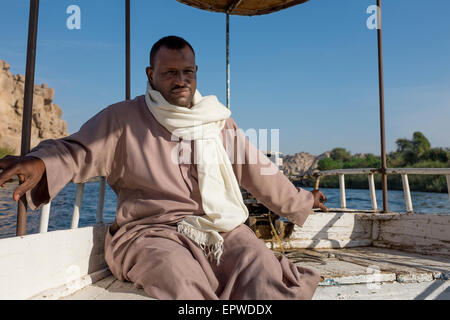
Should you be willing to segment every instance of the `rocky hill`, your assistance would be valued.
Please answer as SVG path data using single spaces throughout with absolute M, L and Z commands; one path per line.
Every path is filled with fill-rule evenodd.
M 330 152 L 328 151 L 317 156 L 304 152 L 297 153 L 293 155 L 285 155 L 283 158 L 283 170 L 284 174 L 288 176 L 293 175 L 302 175 L 312 173 L 317 167 L 320 160 L 325 158 L 330 157 Z
M 5 148 L 13 149 L 16 155 L 20 153 L 21 137 L 22 116 L 24 92 L 24 86 L 25 76 L 18 74 L 14 75 L 9 71 L 10 67 L 7 62 L 0 60 L 0 119 L 0 147 Z M 53 103 L 55 91 L 44 84 L 34 86 L 33 108 L 31 138 L 31 149 L 41 141 L 47 139 L 57 139 L 68 135 L 66 122 L 61 118 L 62 114 L 62 110 L 58 105 Z

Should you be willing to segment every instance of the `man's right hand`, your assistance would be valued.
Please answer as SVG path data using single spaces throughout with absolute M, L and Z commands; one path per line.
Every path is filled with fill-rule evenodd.
M 6 156 L 0 160 L 0 169 L 4 169 L 0 174 L 0 186 L 3 188 L 7 182 L 12 182 L 12 176 L 17 175 L 21 184 L 14 190 L 13 197 L 14 201 L 18 201 L 27 191 L 33 189 L 40 181 L 46 170 L 44 162 L 39 158 L 27 156 L 22 157 L 18 156 Z
M 325 196 L 321 190 L 317 189 L 311 191 L 313 195 L 314 199 L 314 203 L 313 208 L 320 208 L 322 211 L 327 212 L 328 212 L 328 208 L 322 203 L 325 203 L 327 200 L 326 196 Z

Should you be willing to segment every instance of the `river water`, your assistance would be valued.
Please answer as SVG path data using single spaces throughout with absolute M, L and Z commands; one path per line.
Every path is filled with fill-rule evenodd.
M 52 200 L 48 229 L 49 231 L 66 229 L 70 228 L 72 213 L 75 200 L 76 184 L 70 183 Z M 0 188 L 0 238 L 3 238 L 15 236 L 16 228 L 16 223 L 17 203 L 12 200 L 12 195 L 13 191 L 18 185 L 14 183 L 10 183 L 4 188 Z M 413 206 L 415 213 L 431 214 L 435 213 L 444 214 L 450 214 L 450 204 L 449 195 L 445 193 L 411 192 Z M 95 224 L 98 196 L 99 182 L 85 184 L 82 206 L 80 210 L 80 216 L 79 227 L 89 226 Z M 347 207 L 353 209 L 371 209 L 370 195 L 368 190 L 356 189 L 346 189 L 346 195 Z M 106 188 L 104 208 L 104 222 L 113 222 L 117 203 L 116 196 L 107 183 Z M 406 208 L 403 191 L 388 190 L 388 205 L 390 211 L 399 212 L 405 212 Z M 32 211 L 29 210 L 27 221 L 27 234 L 39 233 L 40 215 L 40 210 Z M 327 188 L 322 189 L 327 197 L 327 201 L 326 206 L 330 208 L 340 208 L 340 202 L 339 189 Z M 382 195 L 381 190 L 376 190 L 378 208 L 382 208 Z

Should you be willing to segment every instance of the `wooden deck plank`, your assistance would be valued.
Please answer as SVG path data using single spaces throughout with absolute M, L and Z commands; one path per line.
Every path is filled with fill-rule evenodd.
M 376 285 L 361 284 L 338 286 L 326 286 L 318 287 L 313 297 L 313 300 L 450 300 L 450 281 L 435 280 L 430 282 L 412 283 L 383 283 Z
M 116 279 L 109 288 L 96 297 L 96 300 L 156 300 L 150 297 L 145 293 L 143 289 L 136 288 L 131 282 L 123 282 Z
M 59 300 L 90 300 L 94 299 L 103 292 L 107 290 L 107 289 L 112 283 L 116 281 L 116 278 L 112 275 L 109 276 L 76 292 L 68 296 L 64 297 L 63 297 Z
M 371 247 L 359 247 L 355 248 L 329 249 L 298 249 L 286 255 L 291 258 L 298 257 L 292 261 L 297 265 L 312 268 L 321 274 L 322 279 L 320 285 L 356 284 L 360 283 L 397 281 L 402 283 L 411 282 L 422 282 L 431 281 L 436 279 L 447 280 L 450 278 L 450 258 L 443 256 L 422 255 L 415 253 L 410 253 L 391 249 Z
M 60 300 L 155 300 L 152 298 L 147 296 L 145 292 L 141 289 L 136 288 L 132 283 L 128 282 L 124 282 L 117 280 L 112 274 L 106 278 L 99 281 L 80 290 L 69 296 L 63 298 Z
M 363 248 L 354 248 L 350 249 L 328 250 L 339 260 L 351 262 L 367 267 L 372 266 L 376 266 L 382 271 L 396 273 L 396 281 L 401 282 L 414 282 L 429 281 L 436 279 L 448 280 L 450 277 L 450 258 L 443 256 L 422 255 L 415 253 L 409 253 L 397 250 L 383 248 L 369 247 Z
M 321 276 L 320 286 L 337 285 L 365 283 L 369 283 L 381 281 L 382 282 L 395 281 L 395 274 L 391 272 L 380 272 L 378 273 L 376 269 L 364 267 L 357 264 L 344 261 L 332 260 L 328 260 L 326 265 L 319 265 L 311 262 L 305 263 L 298 262 L 297 265 L 311 268 L 317 271 Z

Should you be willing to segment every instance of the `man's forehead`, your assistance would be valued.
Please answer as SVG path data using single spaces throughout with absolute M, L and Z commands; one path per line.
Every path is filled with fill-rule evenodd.
M 191 49 L 187 46 L 180 50 L 174 49 L 170 49 L 165 47 L 161 47 L 158 51 L 155 58 L 155 62 L 161 67 L 181 67 L 179 66 L 188 67 L 195 66 L 195 57 Z

